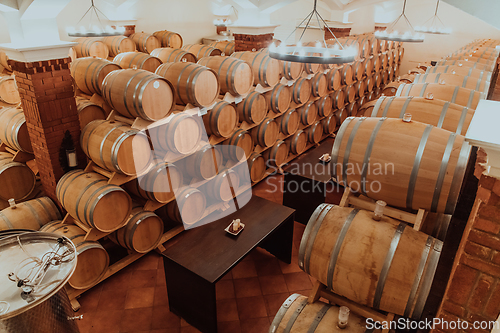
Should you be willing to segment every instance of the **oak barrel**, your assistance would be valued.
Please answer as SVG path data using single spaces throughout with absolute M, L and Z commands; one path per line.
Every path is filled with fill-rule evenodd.
M 316 144 L 320 142 L 323 136 L 323 128 L 321 123 L 319 120 L 307 128 L 305 130 L 309 144 L 310 143 Z
M 8 63 L 9 58 L 8 57 L 4 51 L 0 51 L 0 65 L 4 67 L 6 70 L 11 71 L 12 71 L 12 68 Z
M 487 94 L 490 86 L 490 82 L 486 76 L 481 79 L 474 77 L 458 75 L 459 74 L 439 73 L 433 74 L 419 74 L 415 75 L 413 81 L 410 83 L 440 83 L 444 82 L 445 84 L 458 86 L 478 91 Z
M 280 132 L 286 135 L 290 135 L 294 133 L 298 130 L 300 123 L 300 117 L 299 112 L 295 109 L 291 109 L 286 112 L 280 117 L 279 124 Z
M 289 87 L 282 84 L 277 84 L 272 90 L 263 94 L 263 95 L 266 100 L 267 105 L 269 109 L 275 113 L 279 114 L 285 112 L 289 107 L 291 102 L 292 96 L 291 92 Z
M 83 152 L 95 163 L 101 167 L 110 171 L 132 176 L 140 173 L 144 171 L 150 166 L 152 159 L 152 153 L 147 136 L 143 133 L 131 128 L 130 125 L 119 122 L 112 122 L 105 120 L 96 120 L 91 122 L 82 130 L 80 142 Z
M 108 269 L 109 263 L 109 257 L 107 252 L 99 242 L 93 241 L 85 240 L 86 232 L 77 226 L 70 224 L 64 224 L 58 220 L 47 224 L 39 231 L 54 233 L 69 238 L 75 245 L 77 252 L 77 261 L 75 271 L 67 283 L 72 287 L 76 289 L 87 289 L 97 284 L 101 280 Z
M 61 219 L 60 213 L 57 207 L 51 199 L 47 197 L 42 197 L 20 203 L 16 203 L 14 206 L 3 209 L 0 213 L 0 230 L 15 229 L 39 230 L 44 225 L 56 219 Z
M 273 145 L 276 141 L 279 134 L 279 128 L 277 123 L 274 119 L 266 117 L 259 125 L 251 130 L 252 140 L 258 145 L 262 147 L 268 147 Z
M 297 110 L 299 114 L 301 123 L 306 126 L 309 125 L 313 124 L 316 120 L 318 116 L 318 110 L 316 104 L 313 102 L 309 102 L 304 105 L 297 109 Z
M 264 157 L 266 161 L 266 166 L 273 165 L 271 166 L 279 167 L 285 164 L 289 152 L 289 148 L 284 141 L 280 140 L 275 143 L 274 146 L 264 152 Z
M 35 175 L 31 169 L 23 163 L 17 162 L 11 162 L 14 156 L 6 152 L 0 152 L 0 184 L 2 184 L 0 188 L 0 198 L 6 201 L 10 199 L 20 200 L 29 196 L 35 188 L 36 179 Z
M 337 116 L 338 113 L 341 113 L 341 111 L 337 111 L 337 112 L 321 120 L 322 127 L 323 129 L 323 133 L 326 135 L 330 135 L 335 133 L 335 132 L 338 128 L 339 124 L 339 120 Z
M 219 50 L 223 53 L 222 54 L 229 56 L 235 51 L 235 42 L 233 41 L 215 41 L 211 43 L 208 45 Z
M 125 52 L 121 53 L 114 57 L 113 62 L 120 66 L 121 68 L 125 69 L 129 68 L 146 70 L 154 73 L 158 67 L 162 64 L 162 61 L 159 59 L 146 53 L 140 52 Z
M 356 95 L 359 97 L 365 96 L 364 95 L 366 91 L 366 85 L 365 81 L 361 80 L 362 81 L 355 82 L 354 85 L 356 91 Z
M 343 71 L 343 67 L 337 67 L 330 69 L 327 74 L 328 90 L 333 91 L 339 90 L 342 84 Z
M 188 52 L 181 49 L 177 49 L 165 47 L 163 48 L 158 48 L 153 50 L 150 55 L 160 59 L 162 63 L 173 62 L 189 62 L 196 63 L 197 59 L 194 54 Z
M 261 180 L 262 180 L 265 175 L 266 171 L 266 162 L 262 155 L 258 153 L 254 152 L 248 157 L 247 161 L 250 173 L 250 178 L 252 182 L 257 182 Z
M 425 74 L 432 73 L 448 73 L 474 77 L 481 79 L 485 77 L 489 80 L 492 74 L 491 72 L 478 69 L 469 67 L 450 66 L 448 65 L 444 66 L 438 65 L 439 66 L 429 67 L 425 72 Z M 418 74 L 420 73 L 415 73 Z
M 279 82 L 280 78 L 280 68 L 279 61 L 275 59 L 271 58 L 266 54 L 262 52 L 250 52 L 235 52 L 230 56 L 246 61 L 251 65 L 253 72 L 255 85 L 259 84 L 263 87 L 273 87 Z
M 170 82 L 175 89 L 177 103 L 186 105 L 190 103 L 195 106 L 203 107 L 207 107 L 212 105 L 219 94 L 219 84 L 216 72 L 209 68 L 194 63 L 172 62 L 163 64 L 157 68 L 156 73 Z
M 78 44 L 74 46 L 74 49 L 78 58 L 85 57 L 91 57 L 96 58 L 107 59 L 109 55 L 109 51 L 107 46 L 101 41 L 97 38 L 87 38 L 79 38 L 75 40 Z
M 259 124 L 266 116 L 268 112 L 268 107 L 264 96 L 259 93 L 254 91 L 249 94 L 244 98 L 242 102 L 236 104 L 236 108 L 240 121 L 244 121 L 250 124 Z
M 1 142 L 13 149 L 29 153 L 33 153 L 33 149 L 31 143 L 23 110 L 13 107 L 5 107 L 0 110 L 0 142 Z
M 229 169 L 225 169 L 220 172 L 216 177 L 209 182 L 208 181 L 206 189 L 209 197 L 217 202 L 225 201 L 225 202 L 229 201 L 233 199 L 233 193 L 235 197 L 237 192 L 240 185 L 240 179 L 238 173 L 233 170 Z
M 159 40 L 154 36 L 146 33 L 135 33 L 129 36 L 135 43 L 138 50 L 145 53 L 149 53 L 155 49 L 160 48 L 161 44 Z
M 85 172 L 82 170 L 74 170 L 65 174 L 58 182 L 56 188 L 57 199 L 68 212 L 71 216 L 91 228 L 95 228 L 100 231 L 105 232 L 110 232 L 118 229 L 124 225 L 131 211 L 131 200 L 129 196 L 121 187 L 108 184 L 108 179 L 94 172 Z
M 341 80 L 343 85 L 349 85 L 353 83 L 353 76 L 352 74 L 353 70 L 351 65 L 347 63 L 343 65 L 342 70 L 342 80 Z
M 221 171 L 222 165 L 222 154 L 220 146 L 214 146 L 207 144 L 199 149 L 193 154 L 189 156 L 184 159 L 184 169 L 191 177 L 202 180 L 210 179 L 214 177 Z
M 168 122 L 149 128 L 149 134 L 155 151 L 165 152 L 169 151 L 181 154 L 189 154 L 197 147 L 202 137 L 202 129 L 198 119 L 188 114 L 182 112 L 168 116 Z
M 191 53 L 194 54 L 197 59 L 200 59 L 204 57 L 215 56 L 219 56 L 223 53 L 220 50 L 210 46 L 201 44 L 189 44 L 183 46 L 182 49 Z
M 92 58 L 87 57 L 74 60 L 71 64 L 70 70 L 73 78 L 78 88 L 84 93 L 90 95 L 96 93 L 100 95 L 104 79 L 111 71 L 121 70 L 120 66 L 108 60 Z
M 332 152 L 331 174 L 337 181 L 371 198 L 382 200 L 393 206 L 416 210 L 421 208 L 433 212 L 453 214 L 460 191 L 471 148 L 461 135 L 415 121 L 407 122 L 392 118 L 356 118 L 350 117 L 342 125 L 337 135 Z
M 108 236 L 112 241 L 121 246 L 135 252 L 142 253 L 146 253 L 157 247 L 162 237 L 164 229 L 163 221 L 154 212 L 146 211 L 137 204 L 132 210 L 128 219 L 124 227 L 121 228 Z
M 356 99 L 357 95 L 356 89 L 354 85 L 355 84 L 351 84 L 347 86 L 344 86 L 344 94 L 346 101 L 346 102 L 351 103 Z
M 223 101 L 219 101 L 206 115 L 203 115 L 203 121 L 208 135 L 214 135 L 218 137 L 227 137 L 231 135 L 237 127 L 238 123 L 238 114 L 236 110 L 233 105 Z
M 83 130 L 87 124 L 94 120 L 102 120 L 106 119 L 106 112 L 102 108 L 102 107 L 84 98 L 80 97 L 75 97 L 76 101 L 77 109 L 80 125 L 81 130 Z
M 392 82 L 388 84 L 382 89 L 382 94 L 386 96 L 395 96 L 398 89 L 402 84 L 405 84 L 402 82 Z
M 246 62 L 232 57 L 220 56 L 212 56 L 199 59 L 198 64 L 208 67 L 215 71 L 217 74 L 222 93 L 229 93 L 235 96 L 243 95 L 249 92 L 253 86 L 254 78 L 251 66 Z
M 159 40 L 162 47 L 167 47 L 171 48 L 180 49 L 183 45 L 183 40 L 181 35 L 177 33 L 169 31 L 163 30 L 161 31 L 157 31 L 153 33 L 153 37 L 154 36 Z
M 282 61 L 280 61 L 282 75 L 288 80 L 294 80 L 299 79 L 304 70 L 304 64 L 296 62 Z
M 330 95 L 332 100 L 332 107 L 335 109 L 340 109 L 344 107 L 345 105 L 345 95 L 343 90 L 341 89 L 338 90 L 331 93 L 333 94 Z
M 380 310 L 415 319 L 421 317 L 434 277 L 443 242 L 385 216 L 379 221 L 372 220 L 373 212 L 328 204 L 320 204 L 313 213 L 305 229 L 299 249 L 299 267 L 325 285 L 328 289 L 357 303 Z
M 332 112 L 333 111 L 332 106 L 333 104 L 332 99 L 330 95 L 328 95 L 323 97 L 316 101 L 316 105 L 318 112 L 319 117 L 324 117 L 329 116 Z
M 302 130 L 299 129 L 290 137 L 285 140 L 289 149 L 290 152 L 294 154 L 298 155 L 302 154 L 305 150 L 307 145 L 307 137 L 306 133 Z
M 122 70 L 117 70 L 107 75 L 102 85 L 102 96 L 114 110 L 127 117 L 139 117 L 146 120 L 153 121 L 159 120 L 169 115 L 172 111 L 175 101 L 175 91 L 170 82 L 162 77 L 153 73 L 144 70 L 124 69 Z
M 167 211 L 168 217 L 177 222 L 182 223 L 186 226 L 191 226 L 201 219 L 206 209 L 206 196 L 196 188 L 186 187 L 176 192 L 176 200 L 168 204 L 166 209 Z
M 109 56 L 114 57 L 119 54 L 125 52 L 132 52 L 136 51 L 136 47 L 135 42 L 131 39 L 127 37 L 123 36 L 112 36 L 108 37 L 103 37 L 102 41 L 108 48 L 109 52 Z
M 246 131 L 242 129 L 237 129 L 232 135 L 229 140 L 225 141 L 222 145 L 222 152 L 224 156 L 228 159 L 236 162 L 240 161 L 245 160 L 249 157 L 252 152 L 254 147 L 254 143 L 251 134 Z
M 312 93 L 312 89 L 310 80 L 308 80 L 305 78 L 300 78 L 295 81 L 295 82 L 290 89 L 291 89 L 292 99 L 293 102 L 299 105 L 306 103 L 309 99 Z
M 324 73 L 320 72 L 316 73 L 310 81 L 311 82 L 312 94 L 315 97 L 322 97 L 326 96 L 329 92 L 328 86 L 327 77 Z
M 8 75 L 0 75 L 0 100 L 8 104 L 17 104 L 21 102 L 21 100 L 16 83 L 13 77 Z

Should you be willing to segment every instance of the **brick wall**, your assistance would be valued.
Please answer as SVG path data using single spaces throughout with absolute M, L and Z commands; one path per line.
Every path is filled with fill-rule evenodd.
M 86 159 L 79 146 L 80 126 L 74 94 L 73 82 L 69 68 L 70 58 L 26 63 L 9 60 L 14 72 L 19 91 L 28 129 L 41 179 L 44 190 L 47 195 L 57 202 L 55 191 L 56 184 L 64 172 L 59 162 L 61 144 L 66 130 L 70 131 L 76 149 L 80 168 L 84 168 Z
M 267 48 L 271 44 L 273 40 L 274 34 L 270 32 L 270 34 L 253 35 L 243 34 L 233 34 L 235 41 L 235 52 L 244 51 L 257 51 L 263 48 Z
M 331 28 L 329 29 L 325 29 L 324 31 L 326 40 L 333 38 L 332 31 L 335 36 L 335 37 L 340 38 L 348 37 L 350 34 L 351 28 Z
M 469 322 L 471 329 L 473 321 L 495 321 L 500 313 L 500 180 L 483 174 L 484 168 L 481 164 L 485 162 L 485 153 L 479 150 L 475 174 L 479 179 L 479 185 L 476 199 L 459 248 L 449 282 L 441 305 L 436 316 L 448 321 L 464 320 Z M 442 327 L 435 332 L 457 332 L 457 329 Z M 479 330 L 474 332 L 489 332 L 490 330 Z

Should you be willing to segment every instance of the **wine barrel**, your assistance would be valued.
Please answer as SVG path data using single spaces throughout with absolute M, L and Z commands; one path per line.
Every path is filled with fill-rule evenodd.
M 342 125 L 337 135 L 332 152 L 332 164 L 331 174 L 339 182 L 369 197 L 386 201 L 389 205 L 417 210 L 421 208 L 433 212 L 453 214 L 461 187 L 471 148 L 461 135 L 418 122 L 404 122 L 400 119 L 386 118 L 348 118 Z M 374 166 L 379 166 L 380 172 L 372 172 Z M 353 167 L 347 172 L 346 163 Z
M 6 69 L 6 70 L 11 71 L 12 71 L 12 67 L 10 66 L 8 62 L 9 58 L 8 57 L 4 51 L 0 51 L 0 65 Z
M 316 105 L 318 112 L 319 117 L 324 117 L 329 116 L 332 112 L 333 111 L 332 106 L 333 104 L 332 99 L 330 95 L 328 95 L 321 98 L 317 101 L 316 100 Z
M 148 129 L 151 140 L 155 151 L 164 152 L 168 152 L 168 151 L 180 154 L 189 154 L 197 147 L 202 137 L 202 130 L 199 122 L 195 117 L 181 112 L 173 115 L 169 116 L 168 122 L 159 125 Z
M 226 138 L 232 134 L 236 128 L 238 124 L 238 114 L 234 107 L 230 104 L 224 101 L 220 101 L 205 115 L 203 115 L 203 121 L 208 135 L 214 135 L 218 137 L 222 137 Z
M 94 163 L 107 170 L 131 176 L 139 174 L 146 170 L 150 166 L 152 159 L 152 153 L 147 136 L 143 133 L 131 128 L 130 125 L 119 122 L 111 122 L 104 120 L 96 120 L 91 122 L 82 130 L 80 142 L 83 151 Z
M 165 47 L 166 48 L 158 48 L 153 50 L 150 55 L 157 58 L 161 60 L 162 63 L 175 62 L 188 62 L 195 63 L 197 60 L 194 54 L 185 51 L 181 49 L 177 49 Z
M 211 43 L 208 45 L 219 50 L 223 53 L 222 54 L 229 56 L 235 51 L 235 42 L 233 41 L 216 41 Z
M 373 56 L 369 56 L 371 57 L 365 59 L 365 74 L 366 76 L 371 75 L 374 69 L 374 58 Z
M 300 120 L 302 124 L 307 126 L 313 124 L 316 120 L 318 116 L 318 112 L 316 104 L 313 102 L 309 102 L 297 109 L 298 112 L 300 116 Z
M 328 86 L 327 77 L 324 73 L 320 72 L 316 73 L 310 81 L 311 82 L 312 94 L 315 97 L 323 97 L 329 94 Z
M 234 52 L 231 56 L 248 62 L 251 66 L 253 71 L 254 79 L 254 84 L 259 84 L 263 87 L 273 87 L 279 83 L 280 77 L 280 70 L 279 61 L 275 59 L 271 58 L 266 54 L 262 52 Z
M 486 98 L 485 94 L 477 91 L 457 86 L 446 85 L 430 83 L 425 83 L 421 84 L 402 84 L 398 89 L 395 96 L 402 97 L 414 96 L 417 97 L 429 97 L 432 95 L 436 98 L 465 106 L 474 109 L 478 106 L 479 101 Z
M 289 151 L 294 154 L 299 155 L 303 153 L 306 149 L 307 143 L 307 137 L 306 133 L 302 130 L 297 130 L 291 137 L 286 139 L 287 146 L 289 147 Z
M 359 97 L 363 97 L 366 91 L 366 85 L 365 81 L 361 80 L 354 83 L 354 86 L 356 91 L 356 95 Z
M 356 116 L 358 112 L 359 106 L 357 101 L 353 101 L 353 102 L 348 104 L 345 108 L 346 111 L 349 116 Z
M 215 71 L 217 74 L 222 93 L 229 93 L 235 96 L 244 95 L 253 87 L 254 79 L 252 69 L 249 64 L 244 61 L 232 57 L 214 56 L 206 57 L 199 60 L 198 64 L 208 67 Z
M 263 179 L 266 173 L 266 167 L 265 160 L 261 154 L 254 152 L 249 156 L 247 161 L 250 175 L 250 178 L 252 182 L 257 182 Z
M 159 41 L 162 47 L 166 47 L 170 48 L 179 49 L 183 46 L 183 40 L 181 35 L 177 33 L 169 31 L 164 30 L 162 31 L 157 31 L 153 33 L 153 37 L 154 35 Z
M 107 116 L 105 111 L 98 105 L 84 98 L 80 97 L 76 97 L 76 101 L 77 109 L 80 125 L 81 130 L 83 130 L 87 124 L 95 120 L 104 120 Z
M 281 74 L 288 80 L 295 80 L 301 77 L 302 74 L 304 70 L 304 64 L 296 62 L 282 61 L 280 61 L 281 70 Z
M 102 96 L 106 101 L 114 110 L 127 117 L 138 117 L 150 121 L 157 121 L 167 116 L 172 112 L 175 101 L 175 90 L 169 81 L 158 75 L 144 70 L 124 69 L 114 71 L 107 75 L 102 85 Z
M 35 187 L 36 180 L 35 175 L 31 169 L 24 164 L 19 162 L 11 162 L 14 156 L 6 152 L 0 152 L 0 184 L 2 184 L 0 190 L 0 198 L 6 201 L 10 199 L 20 200 L 26 198 L 31 194 Z
M 269 147 L 273 145 L 276 141 L 279 134 L 279 129 L 278 125 L 274 119 L 266 117 L 258 126 L 251 130 L 252 140 L 258 145 L 262 147 Z
M 17 104 L 21 102 L 21 100 L 16 83 L 13 77 L 8 75 L 0 75 L 0 100 L 8 104 Z
M 397 92 L 399 87 L 405 83 L 402 82 L 391 82 L 382 89 L 382 94 L 385 96 L 395 96 Z
M 230 138 L 222 144 L 222 152 L 224 156 L 228 159 L 236 162 L 240 161 L 245 160 L 249 157 L 253 150 L 254 146 L 253 140 L 251 134 L 246 131 L 242 129 L 237 129 Z
M 155 36 L 145 33 L 135 33 L 129 36 L 132 40 L 133 40 L 136 45 L 137 49 L 142 52 L 150 54 L 149 53 L 154 50 L 161 47 L 161 43 L 160 42 Z
M 364 57 L 370 56 L 369 55 L 371 51 L 371 46 L 366 44 L 367 43 L 362 43 L 355 39 L 351 38 L 337 38 L 338 41 L 342 44 L 344 48 L 352 48 L 356 50 L 357 57 L 366 58 Z
M 259 124 L 266 116 L 268 112 L 268 107 L 265 98 L 259 93 L 254 91 L 247 95 L 247 97 L 241 102 L 236 105 L 236 109 L 238 113 L 239 119 L 243 121 L 243 120 L 249 124 Z
M 333 109 L 340 109 L 344 107 L 345 103 L 345 95 L 343 90 L 341 89 L 336 91 L 335 91 L 330 95 L 332 100 L 332 105 Z
M 142 207 L 137 205 L 132 210 L 128 219 L 124 227 L 121 228 L 108 236 L 113 242 L 132 251 L 140 253 L 146 253 L 157 247 L 163 235 L 164 227 L 163 220 L 158 217 L 155 213 L 148 211 L 144 211 Z
M 275 113 L 280 114 L 286 111 L 289 107 L 291 102 L 292 96 L 289 87 L 282 84 L 277 84 L 272 90 L 263 94 L 267 104 L 268 108 Z
M 201 44 L 189 44 L 183 46 L 182 49 L 191 53 L 194 54 L 197 59 L 200 59 L 204 57 L 215 56 L 219 56 L 223 53 L 220 50 L 210 46 Z
M 206 196 L 196 188 L 187 187 L 177 193 L 176 194 L 176 200 L 168 204 L 166 209 L 169 218 L 177 222 L 182 223 L 187 227 L 190 227 L 201 219 L 206 209 Z
M 300 78 L 295 81 L 295 82 L 291 88 L 292 92 L 292 101 L 297 104 L 301 105 L 307 102 L 311 96 L 312 92 L 311 82 L 305 78 Z
M 316 208 L 305 229 L 299 249 L 299 267 L 325 285 L 330 290 L 359 304 L 418 320 L 421 316 L 434 278 L 442 247 L 443 242 L 385 216 L 379 222 L 372 219 L 373 212 L 328 204 L 322 204 Z M 352 265 L 353 259 L 359 265 Z
M 266 161 L 266 165 L 271 165 L 276 167 L 280 167 L 284 164 L 285 164 L 289 153 L 289 149 L 287 145 L 284 141 L 281 140 L 276 142 L 274 146 L 264 152 L 264 157 Z
M 339 315 L 339 307 L 326 304 L 320 301 L 309 304 L 308 297 L 297 294 L 293 294 L 285 301 L 276 314 L 269 329 L 269 333 L 301 333 L 305 332 L 326 333 L 361 333 L 367 331 L 367 319 L 352 312 L 349 313 L 348 326 L 342 329 L 338 327 Z M 368 330 L 374 333 L 381 333 L 380 329 Z
M 337 67 L 330 69 L 327 74 L 328 90 L 333 91 L 339 90 L 342 84 L 343 68 L 344 67 Z
M 222 163 L 222 154 L 220 146 L 214 146 L 207 144 L 199 149 L 193 154 L 189 156 L 184 159 L 184 168 L 189 175 L 194 178 L 203 180 L 210 179 L 214 177 L 221 171 Z
M 403 74 L 398 80 L 399 82 L 408 84 L 413 83 L 416 75 L 422 75 L 420 74 Z M 431 75 L 438 75 L 436 74 L 428 74 Z
M 321 120 L 320 119 L 323 131 L 324 135 L 329 135 L 334 134 L 338 127 L 339 126 L 336 114 L 340 112 L 338 110 L 335 114 L 331 114 L 331 115 Z
M 349 85 L 353 83 L 353 70 L 351 65 L 347 63 L 343 65 L 342 74 L 342 80 L 341 80 L 343 85 Z
M 109 37 L 103 37 L 102 41 L 108 48 L 109 52 L 109 56 L 114 57 L 120 53 L 129 52 L 136 52 L 136 47 L 135 42 L 131 39 L 127 37 L 123 36 L 111 36 Z
M 61 204 L 68 212 L 71 216 L 91 228 L 95 228 L 100 231 L 105 232 L 115 231 L 124 225 L 131 211 L 131 200 L 129 196 L 121 187 L 108 184 L 108 179 L 94 172 L 85 172 L 81 170 L 74 170 L 65 174 L 58 182 L 56 188 L 56 192 L 57 198 Z
M 459 87 L 475 90 L 487 94 L 489 90 L 490 85 L 490 81 L 485 77 L 481 79 L 473 77 L 465 76 L 455 74 L 439 73 L 434 74 L 425 74 L 423 75 L 419 74 L 415 75 L 412 83 L 443 83 L 450 85 L 461 86 Z
M 90 95 L 97 94 L 101 94 L 101 90 L 104 79 L 110 72 L 122 69 L 119 65 L 104 59 L 88 58 L 81 58 L 73 61 L 70 68 L 71 74 L 78 88 L 84 93 Z
M 186 105 L 190 104 L 201 107 L 207 107 L 212 105 L 218 96 L 220 90 L 216 72 L 209 68 L 194 63 L 173 62 L 163 64 L 156 69 L 156 74 L 168 80 L 175 89 L 177 103 Z
M 107 46 L 103 42 L 96 38 L 79 38 L 75 40 L 78 44 L 74 46 L 74 49 L 78 58 L 85 57 L 99 58 L 103 59 L 107 59 L 109 55 L 109 51 Z
M 376 101 L 366 104 L 363 109 L 364 116 L 371 117 L 403 118 L 405 113 L 410 113 L 412 116 L 412 120 L 432 125 L 458 134 L 465 135 L 474 114 L 474 110 L 462 106 L 438 99 L 429 100 L 421 97 L 385 97 L 383 96 Z
M 352 66 L 353 71 L 352 69 L 353 79 L 355 81 L 361 81 L 363 78 L 365 74 L 366 66 L 364 58 L 359 60 L 355 61 Z
M 463 56 L 458 56 L 448 57 L 447 60 L 456 61 L 460 61 L 461 64 L 465 63 L 467 66 L 471 66 L 468 64 L 474 64 L 471 67 L 479 68 L 488 70 L 493 71 L 496 63 L 495 59 L 496 61 L 497 56 L 495 56 L 493 62 L 491 58 L 485 58 L 471 57 L 467 55 L 461 55 Z
M 44 225 L 56 219 L 61 219 L 60 213 L 57 207 L 51 199 L 47 197 L 41 197 L 28 201 L 17 203 L 13 206 L 3 209 L 0 213 L 0 230 L 15 229 L 38 230 Z
M 238 173 L 233 170 L 229 169 L 225 169 L 220 172 L 214 179 L 207 183 L 207 187 L 206 188 L 208 196 L 218 202 L 224 201 L 225 202 L 232 200 L 237 192 L 240 185 L 240 179 Z
M 481 79 L 485 76 L 489 81 L 492 74 L 491 72 L 469 67 L 450 66 L 448 65 L 444 66 L 438 65 L 439 66 L 430 67 L 423 73 L 415 73 L 418 74 L 424 74 L 445 73 L 456 74 L 465 76 L 469 76 Z
M 29 153 L 33 153 L 33 149 L 31 143 L 23 110 L 13 107 L 5 107 L 0 110 L 0 142 L 1 142 L 13 149 Z
M 323 128 L 321 122 L 322 121 L 317 121 L 317 122 L 310 126 L 305 130 L 306 132 L 307 138 L 309 143 L 311 143 L 316 144 L 320 142 L 323 136 Z
M 365 83 L 367 93 L 373 91 L 375 84 L 374 76 L 372 75 L 370 75 L 366 77 L 364 81 Z
M 280 127 L 279 125 L 280 132 L 286 135 L 291 135 L 297 131 L 299 127 L 300 123 L 300 116 L 296 109 L 292 109 L 287 111 L 284 115 L 282 115 L 280 120 L 279 121 Z
M 125 184 L 125 187 L 128 192 L 145 199 L 157 202 L 164 203 L 170 202 L 175 196 L 174 192 L 183 184 L 183 172 L 172 163 L 167 163 L 161 160 L 155 160 L 151 169 L 145 174 Z
M 121 68 L 125 69 L 129 68 L 146 70 L 154 73 L 158 67 L 162 64 L 162 61 L 159 59 L 146 53 L 140 52 L 125 52 L 117 55 L 112 61 L 121 67 Z
M 344 95 L 346 99 L 346 102 L 351 103 L 356 99 L 356 89 L 353 83 L 352 85 L 344 86 Z
M 389 60 L 388 51 L 387 51 L 380 54 L 379 57 L 381 57 L 381 68 L 383 69 L 387 69 L 389 66 Z
M 69 238 L 75 246 L 77 253 L 77 261 L 75 270 L 68 282 L 70 286 L 76 289 L 87 289 L 97 284 L 103 278 L 109 267 L 109 257 L 107 252 L 98 241 L 93 241 L 85 240 L 86 232 L 77 226 L 70 224 L 66 224 L 58 220 L 47 224 L 39 231 L 54 233 Z

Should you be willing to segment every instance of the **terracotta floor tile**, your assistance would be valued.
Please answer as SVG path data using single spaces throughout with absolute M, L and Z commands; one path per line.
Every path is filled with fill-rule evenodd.
M 302 272 L 299 272 L 295 273 L 285 274 L 284 276 L 288 289 L 290 293 L 301 290 L 311 289 L 312 285 L 308 275 L 306 273 Z
M 133 270 L 150 270 L 154 269 L 154 270 L 158 269 L 160 259 L 162 259 L 160 255 L 154 251 L 151 251 L 142 257 L 131 265 L 130 265 Z
M 107 311 L 112 310 L 125 310 L 125 302 L 127 293 L 127 289 L 117 289 L 115 290 L 103 290 L 101 294 L 97 308 L 97 312 Z
M 81 320 L 77 320 L 77 324 L 81 333 L 91 333 L 92 331 L 92 326 L 94 317 L 94 313 L 90 312 L 91 313 L 87 313 L 83 314 L 83 316 Z M 80 311 L 83 309 L 81 309 L 74 315 L 81 315 Z
M 265 295 L 283 293 L 288 291 L 283 274 L 278 275 L 268 275 L 259 277 L 259 281 L 261 286 L 262 294 Z
M 292 262 L 291 264 L 287 264 L 281 261 L 279 261 L 279 263 L 282 273 L 285 274 L 293 273 L 297 272 L 301 272 L 303 271 L 299 268 L 297 258 L 292 257 Z
M 181 328 L 180 327 L 176 327 L 174 328 L 170 328 L 160 329 L 150 330 L 149 333 L 180 333 Z
M 238 279 L 234 279 L 234 287 L 236 298 L 240 298 L 256 296 L 262 295 L 262 292 L 258 277 L 251 277 L 253 278 Z
M 266 316 L 265 318 L 261 318 L 242 320 L 240 324 L 241 326 L 241 333 L 263 333 L 268 332 L 270 325 L 269 320 Z
M 157 271 L 156 280 L 156 285 L 159 286 L 166 286 L 166 283 L 165 272 L 163 268 L 159 268 Z
M 222 299 L 235 298 L 235 292 L 234 287 L 233 280 L 220 280 L 220 281 L 216 283 L 216 299 Z
M 180 322 L 181 329 L 183 327 L 190 326 L 190 325 L 186 320 L 181 317 Z
M 129 270 L 125 269 L 116 273 L 99 284 L 102 284 L 102 289 L 103 291 L 108 290 L 116 291 L 117 290 L 127 290 L 130 285 L 130 281 L 132 274 L 132 270 Z
M 218 325 L 218 333 L 239 333 L 241 332 L 240 323 L 239 321 L 233 321 L 229 322 L 219 322 Z
M 232 273 L 232 271 L 230 271 L 226 273 L 221 279 L 222 280 L 226 280 L 231 279 L 233 278 Z
M 218 300 L 216 304 L 217 304 L 217 321 L 220 322 L 235 321 L 239 320 L 238 313 L 237 303 L 235 299 L 225 299 L 223 300 Z
M 164 306 L 154 306 L 152 314 L 152 325 L 151 329 L 178 328 L 180 328 L 180 319 L 181 318 L 169 311 L 168 307 Z
M 282 274 L 279 264 L 278 259 L 274 258 L 271 258 L 271 259 L 259 261 L 256 265 L 257 274 L 260 276 L 271 275 Z
M 119 332 L 120 323 L 123 319 L 125 310 L 115 310 L 107 309 L 109 310 L 97 311 L 94 315 L 92 322 L 92 327 L 90 332 L 95 333 L 102 333 L 113 332 L 111 333 Z
M 155 294 L 155 287 L 149 287 L 147 288 L 132 288 L 128 290 L 125 303 L 125 309 L 134 309 L 139 308 L 152 307 L 153 305 Z
M 154 297 L 154 301 L 153 306 L 168 306 L 168 299 L 167 288 L 162 286 L 158 286 L 155 288 Z
M 238 313 L 239 317 L 241 321 L 245 319 L 267 317 L 268 316 L 263 296 L 258 296 L 254 297 L 242 298 L 237 299 Z
M 78 315 L 83 314 L 94 312 L 96 310 L 100 297 L 102 289 L 102 285 L 97 285 L 84 293 L 81 296 L 78 300 L 81 306 L 80 310 L 78 311 Z
M 151 330 L 152 317 L 153 307 L 149 307 L 147 308 L 141 308 L 129 309 L 124 311 L 124 316 L 121 321 L 120 326 L 120 332 L 127 332 L 143 330 Z
M 290 293 L 286 292 L 284 293 L 269 295 L 265 295 L 264 298 L 268 315 L 274 317 L 282 305 L 285 301 L 290 295 Z
M 256 277 L 257 275 L 256 269 L 254 261 L 242 261 L 238 264 L 231 270 L 233 280 L 234 279 L 247 278 L 252 277 Z
M 131 274 L 129 288 L 136 288 L 155 287 L 156 283 L 157 275 L 157 271 L 156 269 L 154 270 L 139 270 L 133 271 L 132 276 Z
M 257 263 L 257 262 L 269 260 L 274 258 L 276 257 L 264 249 L 258 247 L 251 251 L 250 256 L 252 256 L 253 260 Z
M 194 327 L 190 326 L 186 326 L 188 327 L 182 327 L 181 329 L 181 333 L 201 333 L 201 331 L 200 331 Z

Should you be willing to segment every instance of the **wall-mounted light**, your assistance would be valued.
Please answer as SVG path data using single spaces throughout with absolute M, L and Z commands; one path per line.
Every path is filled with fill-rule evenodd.
M 78 166 L 76 151 L 75 149 L 66 149 L 66 154 L 68 165 L 70 168 L 74 168 Z

